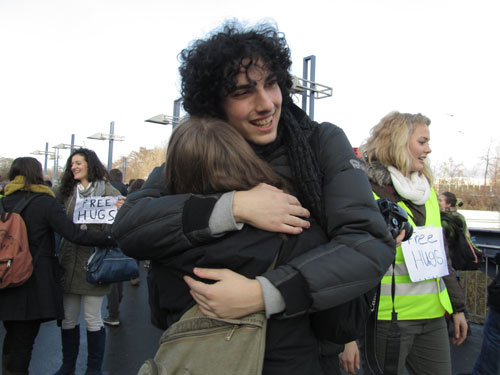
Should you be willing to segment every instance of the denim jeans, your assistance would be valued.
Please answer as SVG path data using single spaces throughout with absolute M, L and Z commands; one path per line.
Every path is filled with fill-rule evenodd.
M 483 340 L 480 353 L 475 363 L 472 371 L 472 375 L 491 375 L 498 374 L 500 357 L 500 312 L 490 309 L 486 322 L 483 329 Z

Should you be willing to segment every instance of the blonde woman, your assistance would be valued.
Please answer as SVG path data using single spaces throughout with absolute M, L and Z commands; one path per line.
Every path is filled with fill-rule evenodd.
M 447 327 L 445 320 L 445 313 L 452 314 L 455 332 L 453 339 L 454 344 L 459 345 L 465 340 L 467 333 L 467 326 L 464 314 L 464 300 L 463 293 L 456 279 L 454 271 L 448 263 L 448 276 L 424 278 L 408 266 L 400 244 L 396 253 L 395 263 L 387 270 L 382 282 L 377 328 L 377 358 L 385 374 L 402 374 L 405 366 L 410 374 L 422 375 L 451 374 L 451 362 Z M 429 126 L 431 120 L 420 114 L 392 112 L 383 118 L 370 132 L 370 136 L 360 147 L 362 165 L 369 178 L 375 198 L 386 198 L 396 203 L 405 209 L 414 228 L 441 227 L 440 212 L 437 196 L 432 186 L 432 177 L 428 156 L 431 152 Z M 396 341 L 388 340 L 389 332 L 399 332 L 400 338 L 396 351 L 388 349 Z M 352 359 L 344 358 L 344 367 L 353 371 Z M 419 277 L 423 281 L 411 282 Z

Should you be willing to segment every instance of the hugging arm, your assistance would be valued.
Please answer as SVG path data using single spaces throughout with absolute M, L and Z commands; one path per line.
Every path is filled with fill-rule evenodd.
M 376 286 L 393 260 L 395 252 L 394 241 L 387 230 L 385 223 L 373 198 L 370 185 L 364 172 L 358 168 L 352 148 L 341 129 L 330 124 L 324 124 L 321 129 L 319 158 L 321 170 L 325 173 L 323 183 L 329 242 L 312 249 L 281 266 L 262 275 L 266 279 L 279 291 L 285 308 L 280 316 L 287 317 L 327 309 L 359 296 Z M 238 276 L 227 272 L 216 274 L 211 270 L 210 279 L 220 281 L 214 284 L 192 283 L 188 278 L 188 283 L 194 293 L 193 297 L 206 306 L 204 313 L 224 317 L 235 317 L 243 311 L 247 314 L 257 311 L 251 308 L 260 305 L 247 297 L 264 298 L 263 294 L 257 293 L 258 285 L 252 280 L 248 280 L 245 294 L 241 292 L 237 295 L 224 286 L 230 286 Z M 235 301 L 240 310 L 233 309 L 228 301 Z M 200 270 L 197 275 L 204 278 L 206 270 Z M 266 313 L 269 303 L 266 299 Z M 242 305 L 246 306 L 247 310 L 241 309 Z
M 320 166 L 324 174 L 323 190 L 329 242 L 293 259 L 288 263 L 268 272 L 263 275 L 282 293 L 286 306 L 283 316 L 292 316 L 308 312 L 324 310 L 350 300 L 375 287 L 379 282 L 394 258 L 395 250 L 394 241 L 388 232 L 384 221 L 374 200 L 368 179 L 362 170 L 358 168 L 358 164 L 351 146 L 341 129 L 331 124 L 323 124 L 320 135 L 320 150 L 319 154 Z
M 217 201 L 217 197 L 201 197 L 188 194 L 170 195 L 164 184 L 163 166 L 154 169 L 143 188 L 129 195 L 118 212 L 112 228 L 113 237 L 116 239 L 124 253 L 138 259 L 148 259 L 161 261 L 182 251 L 193 247 L 200 243 L 207 242 L 213 237 L 208 227 L 208 221 L 211 213 Z
M 171 195 L 164 185 L 163 167 L 157 167 L 151 174 L 143 188 L 128 196 L 118 213 L 112 228 L 113 235 L 126 255 L 139 259 L 149 259 L 161 262 L 183 251 L 214 240 L 228 231 L 241 229 L 241 224 L 235 222 L 233 215 L 233 192 L 217 195 L 206 196 L 187 194 Z M 274 223 L 273 231 L 294 233 L 310 225 L 306 220 L 295 218 L 295 214 L 309 215 L 308 211 L 300 206 L 296 198 L 268 185 L 262 184 L 246 192 L 241 192 L 240 202 L 250 195 L 260 197 L 260 206 L 251 202 L 253 210 L 257 212 L 252 224 L 258 228 L 264 217 Z M 262 215 L 257 207 L 265 207 L 268 214 Z

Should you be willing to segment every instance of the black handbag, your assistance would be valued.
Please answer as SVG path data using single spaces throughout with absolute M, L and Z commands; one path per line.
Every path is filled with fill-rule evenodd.
M 105 284 L 130 280 L 139 277 L 139 272 L 136 260 L 126 255 L 117 247 L 110 247 L 104 248 L 100 247 L 96 247 L 93 253 L 88 259 L 86 267 L 86 281 L 92 284 Z

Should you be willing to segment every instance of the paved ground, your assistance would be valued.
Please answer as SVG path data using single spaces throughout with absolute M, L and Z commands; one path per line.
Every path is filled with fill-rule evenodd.
M 162 332 L 150 323 L 147 296 L 146 272 L 141 264 L 141 283 L 138 287 L 132 286 L 128 283 L 124 283 L 124 298 L 121 305 L 121 325 L 117 327 L 107 327 L 107 337 L 104 370 L 110 375 L 135 375 L 141 364 L 147 359 L 153 357 L 157 349 L 158 342 Z M 30 368 L 30 375 L 51 375 L 55 373 L 61 364 L 61 346 L 60 331 L 55 322 L 50 322 L 42 325 L 41 329 L 36 341 Z M 84 375 L 86 366 L 86 338 L 84 324 L 81 324 L 81 340 L 80 353 L 77 363 L 76 375 Z M 4 329 L 0 324 L 0 349 L 3 345 Z M 106 316 L 106 298 L 103 305 L 103 316 Z
M 135 375 L 139 367 L 145 359 L 153 357 L 156 351 L 158 342 L 162 332 L 151 325 L 149 319 L 149 309 L 147 301 L 147 287 L 145 277 L 146 271 L 141 267 L 141 283 L 139 287 L 134 287 L 126 282 L 124 286 L 124 299 L 121 306 L 121 325 L 117 327 L 107 328 L 107 337 L 106 354 L 104 364 L 104 369 L 110 375 Z M 58 369 L 61 359 L 61 343 L 59 329 L 54 322 L 43 324 L 36 342 L 30 369 L 30 375 L 51 375 Z M 472 334 L 461 347 L 452 347 L 453 374 L 470 372 L 481 345 L 482 335 L 482 325 L 472 325 Z M 86 339 L 82 324 L 82 342 L 76 375 L 83 375 L 85 371 L 86 353 Z M 4 333 L 3 326 L 0 326 L 0 349 L 2 345 Z M 105 307 L 102 312 L 105 314 Z

